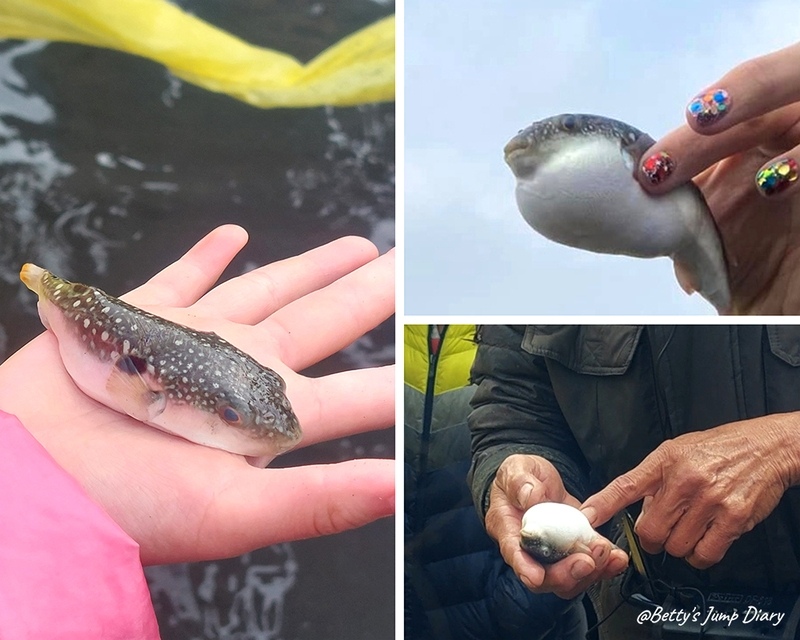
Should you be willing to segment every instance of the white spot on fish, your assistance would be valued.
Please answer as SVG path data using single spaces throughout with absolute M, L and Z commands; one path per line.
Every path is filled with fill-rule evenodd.
M 90 323 L 90 319 L 86 318 L 83 323 L 84 328 L 88 328 Z
M 109 337 L 109 333 L 107 331 L 103 331 L 101 335 L 101 340 L 104 341 L 108 341 Z
M 102 314 L 103 313 L 106 314 L 110 311 L 110 307 L 108 306 L 106 306 L 101 309 Z
M 127 339 L 123 341 L 123 355 L 127 355 L 129 353 L 130 349 L 130 343 Z
M 76 300 L 73 304 L 73 305 L 71 306 L 76 307 L 80 306 L 81 302 L 80 300 Z

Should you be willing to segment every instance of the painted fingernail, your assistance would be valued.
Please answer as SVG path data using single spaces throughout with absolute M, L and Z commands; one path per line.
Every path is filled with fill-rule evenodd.
M 692 100 L 687 107 L 688 114 L 694 119 L 698 126 L 704 127 L 712 124 L 718 121 L 728 113 L 731 107 L 731 99 L 727 91 L 720 89 L 716 89 L 699 95 Z
M 670 155 L 664 151 L 660 151 L 647 158 L 641 165 L 641 170 L 650 184 L 656 185 L 661 183 L 674 171 L 676 164 Z
M 570 571 L 570 574 L 574 580 L 581 580 L 591 574 L 594 569 L 590 563 L 586 561 L 580 560 L 574 563 Z
M 769 196 L 781 192 L 787 188 L 798 179 L 798 164 L 793 158 L 783 158 L 761 169 L 756 175 L 756 184 L 759 189 L 764 195 Z

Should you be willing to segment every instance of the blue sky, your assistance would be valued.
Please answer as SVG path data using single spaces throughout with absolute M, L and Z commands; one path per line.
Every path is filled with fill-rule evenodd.
M 536 235 L 521 218 L 514 202 L 514 178 L 503 161 L 502 149 L 507 140 L 532 121 L 563 112 L 596 113 L 624 120 L 657 138 L 683 123 L 683 110 L 690 97 L 740 62 L 800 40 L 795 0 L 741 1 L 707 4 L 679 0 L 669 3 L 604 0 L 564 3 L 465 0 L 457 2 L 411 0 L 405 4 L 405 298 L 406 315 L 623 314 L 714 314 L 713 308 L 697 295 L 687 297 L 677 286 L 669 258 L 647 260 L 595 254 L 560 246 Z

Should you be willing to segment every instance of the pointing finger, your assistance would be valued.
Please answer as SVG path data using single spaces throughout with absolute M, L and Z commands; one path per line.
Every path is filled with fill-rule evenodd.
M 639 465 L 630 471 L 616 478 L 603 489 L 586 500 L 582 505 L 581 510 L 587 518 L 592 526 L 596 527 L 604 523 L 621 510 L 649 494 L 657 484 L 661 477 L 661 466 L 658 457 L 658 449 L 652 453 Z

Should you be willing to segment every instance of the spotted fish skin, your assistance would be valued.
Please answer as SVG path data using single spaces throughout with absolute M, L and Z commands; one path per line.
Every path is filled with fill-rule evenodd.
M 261 459 L 261 464 L 295 445 L 302 436 L 299 423 L 285 394 L 285 382 L 279 375 L 215 334 L 195 330 L 169 321 L 130 305 L 94 287 L 67 281 L 30 263 L 21 270 L 21 280 L 39 296 L 39 313 L 43 322 L 57 337 L 62 360 L 70 376 L 86 394 L 104 404 L 148 424 L 198 443 Z
M 731 298 L 726 260 L 718 230 L 700 190 L 691 182 L 658 196 L 649 195 L 634 178 L 642 156 L 655 142 L 649 135 L 623 122 L 602 116 L 585 114 L 563 114 L 535 122 L 518 133 L 505 146 L 505 159 L 515 176 L 517 205 L 527 223 L 544 236 L 559 243 L 596 252 L 649 258 L 668 255 L 675 262 L 681 285 L 689 291 L 697 291 L 721 313 L 731 313 Z

